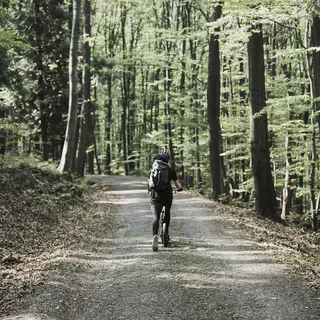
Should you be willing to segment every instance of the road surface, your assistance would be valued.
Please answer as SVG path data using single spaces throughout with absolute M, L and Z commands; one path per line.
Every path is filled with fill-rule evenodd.
M 96 212 L 102 222 L 107 219 L 105 223 L 112 224 L 112 232 L 98 232 L 63 257 L 57 258 L 57 268 L 38 294 L 28 299 L 21 310 L 15 315 L 1 319 L 100 320 L 119 319 L 150 320 L 154 319 L 189 320 L 201 319 L 224 320 L 238 319 L 249 320 L 304 320 L 320 319 L 320 296 L 310 290 L 301 279 L 290 274 L 285 265 L 277 262 L 272 253 L 259 245 L 245 239 L 241 230 L 235 230 L 221 210 L 222 206 L 194 196 L 186 192 L 174 196 L 170 233 L 172 240 L 170 248 L 165 248 L 160 244 L 158 252 L 152 252 L 152 221 L 145 179 L 133 177 L 99 177 L 101 184 L 112 185 L 103 189 L 95 205 L 102 205 L 110 210 Z

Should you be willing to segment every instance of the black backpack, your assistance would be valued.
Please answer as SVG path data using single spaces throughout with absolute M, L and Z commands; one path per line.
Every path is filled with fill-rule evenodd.
M 149 187 L 156 192 L 162 192 L 168 189 L 170 185 L 169 176 L 169 168 L 168 164 L 160 160 L 155 160 L 153 164 L 153 166 L 150 173 L 149 182 Z

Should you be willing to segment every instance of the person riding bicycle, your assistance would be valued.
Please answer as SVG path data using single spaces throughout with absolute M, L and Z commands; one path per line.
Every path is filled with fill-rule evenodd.
M 171 181 L 173 181 L 178 191 L 182 191 L 183 189 L 179 180 L 178 180 L 176 171 L 168 165 L 170 158 L 170 154 L 165 151 L 161 151 L 155 158 L 148 182 L 148 189 L 150 192 L 150 203 L 151 209 L 153 216 L 153 224 L 152 228 L 153 234 L 152 247 L 154 251 L 158 251 L 158 233 L 160 220 L 160 216 L 162 208 L 165 207 L 165 214 L 164 221 L 169 229 L 170 219 L 170 212 L 172 204 L 173 198 L 172 190 Z M 164 168 L 168 172 L 162 173 L 162 177 L 165 177 L 165 180 L 162 186 L 160 186 L 161 182 L 157 186 L 157 179 L 160 180 L 158 175 L 156 174 Z

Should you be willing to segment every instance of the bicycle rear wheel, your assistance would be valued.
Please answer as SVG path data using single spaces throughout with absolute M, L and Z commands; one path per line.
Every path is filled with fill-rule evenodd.
M 167 224 L 165 223 L 163 223 L 163 243 L 164 247 L 168 247 L 169 243 L 169 238 Z
M 163 232 L 163 224 L 165 212 L 165 207 L 163 207 L 161 211 L 159 225 L 160 223 L 160 235 L 162 243 L 164 243 Z

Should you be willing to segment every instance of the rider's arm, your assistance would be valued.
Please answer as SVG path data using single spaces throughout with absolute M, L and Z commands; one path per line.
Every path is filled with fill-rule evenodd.
M 175 180 L 174 183 L 177 189 L 182 189 L 182 188 L 181 184 L 179 180 Z

